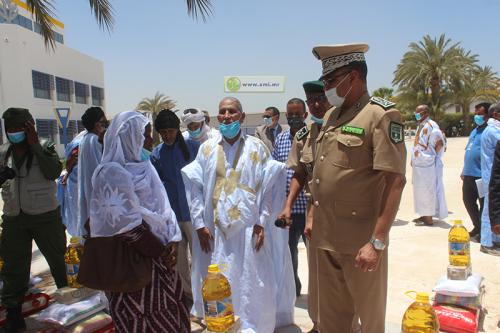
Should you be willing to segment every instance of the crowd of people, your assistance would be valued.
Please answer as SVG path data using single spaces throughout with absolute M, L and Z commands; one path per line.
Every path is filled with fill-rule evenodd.
M 292 98 L 286 104 L 287 127 L 279 124 L 280 111 L 271 106 L 263 112 L 263 125 L 256 130 L 255 136 L 244 135 L 240 128 L 246 117 L 243 106 L 235 97 L 223 97 L 218 106 L 219 131 L 210 127 L 208 115 L 196 108 L 185 109 L 180 115 L 170 110 L 161 110 L 152 124 L 138 111 L 121 112 L 109 122 L 101 108 L 91 106 L 81 118 L 85 129 L 65 147 L 65 171 L 52 143 L 38 139 L 30 113 L 27 109 L 11 108 L 2 114 L 9 143 L 0 148 L 1 180 L 8 167 L 14 173 L 2 187 L 4 206 L 1 255 L 4 260 L 2 302 L 7 309 L 6 332 L 18 332 L 26 328 L 20 307 L 28 284 L 31 256 L 31 241 L 35 241 L 48 262 L 58 288 L 67 285 L 64 262 L 65 232 L 89 240 L 112 239 L 118 252 L 125 247 L 149 263 L 136 281 L 113 280 L 118 265 L 103 265 L 107 258 L 119 258 L 112 248 L 94 257 L 102 263 L 92 268 L 108 297 L 110 312 L 118 332 L 190 332 L 190 320 L 203 322 L 205 308 L 202 293 L 202 284 L 210 264 L 220 264 L 231 285 L 234 313 L 241 319 L 242 332 L 268 333 L 278 327 L 294 324 L 294 304 L 302 291 L 298 271 L 298 245 L 301 238 L 307 246 L 309 275 L 308 310 L 314 326 L 311 332 L 383 332 L 385 325 L 389 232 L 396 215 L 405 183 L 406 153 L 403 124 L 400 113 L 390 101 L 369 96 L 367 86 L 366 43 L 314 47 L 313 54 L 323 63 L 320 80 L 304 82 L 303 86 L 306 99 Z M 480 234 L 486 248 L 494 248 L 487 207 L 480 218 L 476 180 L 481 178 L 485 187 L 491 183 L 489 212 L 492 224 L 498 224 L 498 198 L 491 195 L 499 185 L 498 174 L 500 149 L 498 144 L 494 166 L 491 157 L 500 132 L 500 105 L 482 106 L 475 110 L 484 120 L 470 137 L 464 170 L 464 200 L 475 226 L 471 234 Z M 411 157 L 417 222 L 427 226 L 447 216 L 442 179 L 443 136 L 436 123 L 429 118 L 429 108 L 422 104 L 415 113 L 419 125 Z M 162 143 L 153 148 L 152 128 L 159 133 Z

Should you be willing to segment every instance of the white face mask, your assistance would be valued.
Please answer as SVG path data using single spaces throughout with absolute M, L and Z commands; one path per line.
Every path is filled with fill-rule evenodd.
M 343 104 L 347 95 L 349 94 L 352 88 L 352 86 L 350 87 L 348 91 L 344 97 L 340 97 L 337 92 L 337 88 L 349 75 L 348 73 L 337 85 L 335 88 L 332 88 L 326 91 L 325 90 L 325 94 L 329 103 L 333 106 L 337 108 L 340 108 Z

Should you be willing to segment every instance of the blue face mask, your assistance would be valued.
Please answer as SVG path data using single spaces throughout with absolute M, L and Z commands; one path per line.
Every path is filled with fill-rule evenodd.
M 202 133 L 202 127 L 199 128 L 199 129 L 192 131 L 188 129 L 189 137 L 195 139 L 200 137 Z
M 150 158 L 151 152 L 144 148 L 142 148 L 141 155 L 141 161 L 148 161 Z
M 23 142 L 26 138 L 26 135 L 24 131 L 21 132 L 7 133 L 7 136 L 10 142 L 15 144 Z
M 264 117 L 263 120 L 264 125 L 267 126 L 271 126 L 273 122 L 272 118 L 270 117 Z
M 418 121 L 419 121 L 423 118 L 422 117 L 420 113 L 416 113 L 415 115 L 415 119 Z
M 219 125 L 219 129 L 222 135 L 227 139 L 232 139 L 236 137 L 240 131 L 240 123 L 239 121 L 235 121 L 229 124 L 224 124 L 222 123 Z
M 311 114 L 311 120 L 315 123 L 319 125 L 323 125 L 324 121 L 323 119 L 318 118 Z
M 479 126 L 483 125 L 485 123 L 484 116 L 485 115 L 475 115 L 474 118 L 474 122 Z

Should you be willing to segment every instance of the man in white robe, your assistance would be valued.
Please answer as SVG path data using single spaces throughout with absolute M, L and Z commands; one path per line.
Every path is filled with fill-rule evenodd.
M 269 151 L 262 142 L 254 137 L 243 135 L 240 128 L 245 116 L 240 103 L 236 98 L 224 98 L 219 105 L 220 138 L 212 138 L 202 144 L 195 161 L 182 169 L 193 225 L 198 241 L 193 241 L 192 274 L 192 282 L 194 305 L 191 313 L 198 317 L 203 317 L 202 283 L 209 264 L 225 265 L 226 269 L 224 273 L 231 285 L 234 313 L 242 319 L 242 332 L 272 333 L 276 327 L 293 323 L 293 307 L 295 295 L 291 258 L 287 246 L 286 232 L 274 226 L 274 221 L 284 205 L 286 177 L 285 164 L 271 160 Z
M 77 229 L 78 231 L 78 236 L 82 236 L 86 234 L 84 226 L 90 215 L 90 204 L 92 192 L 92 177 L 95 170 L 100 163 L 102 158 L 103 147 L 101 142 L 107 126 L 107 119 L 102 109 L 97 107 L 88 108 L 82 117 L 83 124 L 87 131 L 80 144 L 78 163 L 78 211 L 79 209 Z
M 415 116 L 419 124 L 412 153 L 412 157 L 413 179 L 412 177 L 414 200 L 415 212 L 420 216 L 413 221 L 425 225 L 433 225 L 433 217 L 442 220 L 448 216 L 448 212 L 445 198 L 443 180 L 443 169 L 442 156 L 444 153 L 443 145 L 444 145 L 443 135 L 437 123 L 430 119 L 429 114 L 429 107 L 426 105 L 421 105 L 416 108 Z

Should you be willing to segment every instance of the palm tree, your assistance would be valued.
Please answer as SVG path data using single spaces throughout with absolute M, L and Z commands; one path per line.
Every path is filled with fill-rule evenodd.
M 393 95 L 394 93 L 394 89 L 386 87 L 381 87 L 372 92 L 374 97 L 379 97 L 387 100 L 392 101 L 394 97 Z
M 176 102 L 171 99 L 158 91 L 153 98 L 143 98 L 139 103 L 136 108 L 138 110 L 150 114 L 154 125 L 154 122 L 159 112 L 164 109 L 172 109 L 176 107 Z M 159 143 L 159 136 L 153 125 L 153 139 L 155 145 Z
M 452 44 L 451 39 L 446 38 L 444 33 L 438 39 L 432 38 L 428 35 L 424 36 L 423 40 L 409 45 L 410 50 L 405 53 L 395 72 L 393 84 L 398 86 L 398 90 L 407 91 L 417 89 L 416 95 L 425 96 L 425 102 L 429 105 L 434 116 L 438 117 L 442 111 L 442 107 L 446 101 L 446 87 L 450 84 L 452 80 L 463 80 L 466 74 L 466 69 L 474 65 L 477 61 L 477 55 L 473 55 L 469 52 L 464 52 L 459 43 Z
M 480 100 L 482 101 L 495 102 L 500 98 L 500 80 L 497 75 L 490 66 L 481 67 L 479 66 L 476 66 L 466 69 L 467 74 L 463 80 L 453 80 L 450 88 L 454 97 L 454 102 L 461 110 L 466 131 L 468 132 L 470 128 L 470 118 L 469 116 L 471 104 Z
M 34 15 L 35 21 L 41 26 L 41 34 L 47 47 L 50 46 L 53 50 L 55 47 L 55 43 L 53 31 L 53 24 L 50 19 L 54 14 L 56 1 L 52 0 L 26 0 L 28 7 Z M 112 31 L 114 24 L 114 11 L 110 0 L 88 0 L 90 8 L 94 15 L 100 27 L 108 31 Z M 212 7 L 211 0 L 186 0 L 188 14 L 195 19 L 201 18 L 205 22 L 206 18 L 212 14 Z

